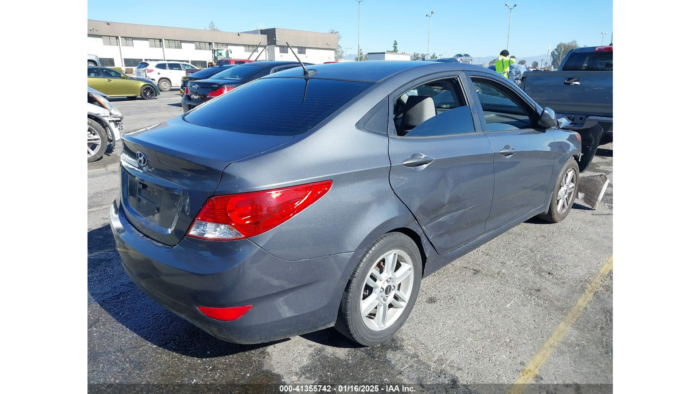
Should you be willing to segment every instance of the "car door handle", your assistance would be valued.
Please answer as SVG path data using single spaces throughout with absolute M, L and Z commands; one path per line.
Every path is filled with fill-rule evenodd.
M 580 81 L 579 78 L 566 78 L 564 82 L 565 85 L 580 85 Z
M 411 158 L 404 160 L 402 164 L 407 167 L 417 167 L 427 165 L 433 162 L 435 160 L 431 157 L 420 154 L 414 154 Z
M 499 152 L 500 154 L 505 156 L 508 157 L 512 156 L 515 152 L 516 154 L 516 149 L 514 149 L 507 145 L 502 149 Z

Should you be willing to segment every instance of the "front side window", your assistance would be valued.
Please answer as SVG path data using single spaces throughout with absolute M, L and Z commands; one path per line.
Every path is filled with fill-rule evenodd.
M 95 78 L 102 77 L 102 74 L 101 69 L 94 67 L 88 67 L 88 78 Z
M 114 70 L 107 69 L 103 69 L 103 73 L 104 77 L 111 78 L 121 78 L 121 74 L 118 72 Z
M 485 78 L 471 77 L 476 94 L 479 99 L 486 123 L 486 131 L 503 131 L 525 129 L 532 128 L 532 123 L 533 111 L 516 95 L 514 91 L 504 85 Z
M 154 48 L 162 48 L 162 43 L 160 39 L 149 39 L 149 47 Z
M 183 69 L 180 63 L 168 63 L 168 69 L 171 70 L 176 70 L 180 71 L 183 70 Z
M 398 137 L 433 137 L 468 133 L 475 132 L 475 128 L 470 108 L 467 104 L 460 84 L 457 78 L 448 78 L 429 82 L 416 86 L 404 92 L 394 100 L 393 122 Z

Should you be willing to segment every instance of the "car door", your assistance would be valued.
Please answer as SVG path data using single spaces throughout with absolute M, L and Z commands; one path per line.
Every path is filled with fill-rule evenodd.
M 105 92 L 110 95 L 115 96 L 134 95 L 134 86 L 133 81 L 129 80 L 122 74 L 114 70 L 108 69 L 103 69 L 104 81 L 109 93 Z
M 491 76 L 485 73 L 467 73 L 470 84 L 470 93 L 474 96 L 479 118 L 483 129 L 495 152 L 494 159 L 495 184 L 491 212 L 486 222 L 485 232 L 487 232 L 514 221 L 524 221 L 545 207 L 550 197 L 550 183 L 554 162 L 554 139 L 552 134 L 537 126 L 537 107 L 532 101 L 522 96 L 516 88 L 501 78 Z
M 476 120 L 476 113 L 464 93 L 464 80 L 459 73 L 443 73 L 416 80 L 396 91 L 389 99 L 389 129 L 390 183 L 396 194 L 411 211 L 434 247 L 441 254 L 447 253 L 481 236 L 491 207 L 494 179 L 493 162 L 494 152 L 487 138 L 481 131 L 481 124 Z
M 97 67 L 88 67 L 88 86 L 101 92 L 107 94 L 104 90 L 106 87 L 106 80 L 103 78 L 102 69 Z
M 149 78 L 155 81 L 157 83 L 163 78 L 167 78 L 171 80 L 171 84 L 172 86 L 172 81 L 169 76 L 169 72 L 167 68 L 167 64 L 165 63 L 159 63 L 155 65 L 155 71 L 154 69 L 155 76 Z M 146 74 L 149 75 L 151 74 Z
M 183 79 L 181 78 L 185 76 L 185 69 L 183 68 L 181 63 L 168 63 L 168 73 L 170 76 L 171 83 L 174 85 L 182 80 Z

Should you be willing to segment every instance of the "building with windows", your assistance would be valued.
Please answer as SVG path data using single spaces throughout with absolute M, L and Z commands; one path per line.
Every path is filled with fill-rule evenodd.
M 267 60 L 295 60 L 293 54 L 289 52 L 285 42 L 289 42 L 302 61 L 319 64 L 328 61 L 333 61 L 338 43 L 338 36 L 334 33 L 322 33 L 272 28 L 239 33 L 194 29 L 131 24 L 92 20 L 88 20 L 88 53 L 98 56 L 102 65 L 110 67 L 136 67 L 140 61 L 149 61 L 166 60 L 187 62 L 203 69 L 212 59 L 212 49 L 229 49 L 232 58 Z

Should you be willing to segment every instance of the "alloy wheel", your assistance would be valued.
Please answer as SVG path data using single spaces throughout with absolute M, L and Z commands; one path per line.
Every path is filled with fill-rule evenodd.
M 574 193 L 576 186 L 576 175 L 574 169 L 570 168 L 566 173 L 562 179 L 559 191 L 557 197 L 557 212 L 561 214 L 567 210 L 572 204 L 574 199 Z
M 101 144 L 101 139 L 97 131 L 92 127 L 88 124 L 87 140 L 88 154 L 88 158 L 94 156 L 96 152 L 100 150 Z
M 375 331 L 381 331 L 391 326 L 396 322 L 404 311 L 409 300 L 413 296 L 412 292 L 415 270 L 414 264 L 410 257 L 404 252 L 399 250 L 392 250 L 385 254 L 376 261 L 366 278 L 361 296 L 360 308 L 363 321 L 368 328 Z

